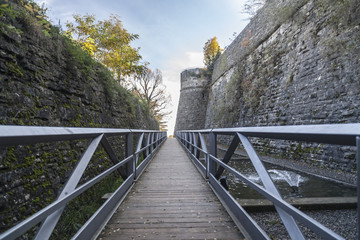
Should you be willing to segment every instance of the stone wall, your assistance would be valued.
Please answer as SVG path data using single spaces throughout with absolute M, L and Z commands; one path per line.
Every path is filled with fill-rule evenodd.
M 209 99 L 206 116 L 205 128 L 222 127 L 291 125 L 336 123 L 353 123 L 360 122 L 360 11 L 359 2 L 354 0 L 339 1 L 321 0 L 306 0 L 302 1 L 275 1 L 277 5 L 272 1 L 259 12 L 245 29 L 226 50 L 216 62 L 209 91 Z M 328 146 L 318 145 L 313 148 L 303 143 L 292 143 L 266 140 L 257 142 L 257 146 L 260 152 L 273 154 L 291 159 L 304 160 L 315 166 L 347 171 L 355 171 L 354 152 L 352 148 L 344 147 L 335 149 Z
M 209 80 L 204 70 L 197 68 L 195 69 L 190 69 L 186 70 L 181 73 L 181 83 L 180 98 L 178 107 L 178 111 L 175 128 L 175 131 L 180 130 L 199 129 L 203 129 L 205 125 L 205 119 L 206 109 L 208 97 L 208 90 L 207 88 Z
M 41 22 L 22 7 L 13 3 L 18 1 L 14 1 L 7 7 L 1 6 L 0 41 L 0 124 L 7 125 L 65 126 L 72 127 L 104 127 L 150 129 L 158 129 L 158 123 L 136 97 L 115 83 L 107 69 L 61 35 L 56 27 L 44 28 Z M 68 141 L 59 143 L 58 142 L 15 147 L 0 147 L 0 232 L 4 231 L 22 219 L 32 214 L 53 201 L 70 175 L 81 155 L 87 145 L 87 141 Z M 101 147 L 97 151 L 83 177 L 82 182 L 112 164 Z M 120 152 L 124 144 L 123 139 L 117 139 L 114 147 Z M 73 208 L 82 208 L 84 204 L 79 204 Z M 122 157 L 123 152 L 117 156 Z M 92 200 L 84 198 L 87 202 Z

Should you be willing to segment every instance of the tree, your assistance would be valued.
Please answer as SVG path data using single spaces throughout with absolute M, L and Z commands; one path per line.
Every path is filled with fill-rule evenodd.
M 204 63 L 208 70 L 212 70 L 213 68 L 214 63 L 216 60 L 221 54 L 222 50 L 220 47 L 216 37 L 213 37 L 206 42 L 205 45 L 203 49 L 204 53 Z
M 86 51 L 96 59 L 108 67 L 113 74 L 115 79 L 120 83 L 123 82 L 124 78 L 133 74 L 141 72 L 143 67 L 140 63 L 141 57 L 139 53 L 139 48 L 134 48 L 130 46 L 131 42 L 139 37 L 137 34 L 130 34 L 123 26 L 120 19 L 117 15 L 111 15 L 108 20 L 100 21 L 96 22 L 95 15 L 74 15 L 74 23 L 69 22 L 66 24 L 67 28 L 67 34 Z
M 162 74 L 160 70 L 156 69 L 155 72 L 145 67 L 141 73 L 136 75 L 136 77 L 132 79 L 132 90 L 149 108 L 151 112 L 156 118 L 160 125 L 160 129 L 164 129 L 167 127 L 164 119 L 171 114 L 171 111 L 167 110 L 167 108 L 171 101 L 170 95 L 166 92 L 166 88 L 162 82 Z

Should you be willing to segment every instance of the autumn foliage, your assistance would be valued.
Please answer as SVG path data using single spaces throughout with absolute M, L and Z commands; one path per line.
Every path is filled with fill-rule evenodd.
M 141 56 L 139 53 L 139 48 L 134 48 L 130 46 L 131 42 L 139 37 L 138 35 L 129 33 L 123 26 L 117 15 L 111 15 L 108 20 L 98 21 L 97 22 L 94 15 L 74 15 L 74 23 L 67 23 L 67 30 L 66 34 L 84 50 L 86 51 L 110 70 L 118 83 L 132 91 L 149 109 L 160 124 L 160 128 L 165 128 L 166 124 L 164 120 L 172 111 L 167 111 L 167 106 L 171 100 L 170 95 L 166 93 L 166 89 L 162 82 L 162 74 L 158 69 L 154 72 L 147 68 L 147 64 L 140 64 Z
M 212 70 L 214 62 L 221 54 L 222 50 L 220 47 L 216 37 L 213 37 L 206 42 L 204 48 L 203 47 L 204 57 L 204 63 L 206 67 L 210 70 Z
M 123 26 L 121 21 L 117 15 L 111 15 L 108 20 L 100 21 L 96 21 L 94 15 L 74 15 L 74 23 L 67 23 L 67 35 L 71 38 L 93 57 L 102 63 L 111 70 L 116 79 L 120 84 L 124 79 L 124 78 L 133 74 L 141 72 L 143 67 L 139 62 L 141 60 L 141 56 L 139 53 L 139 48 L 134 48 L 130 46 L 131 42 L 139 37 L 138 35 L 129 33 Z

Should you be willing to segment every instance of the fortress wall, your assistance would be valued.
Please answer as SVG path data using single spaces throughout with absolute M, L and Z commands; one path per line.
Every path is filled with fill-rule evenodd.
M 355 123 L 360 122 L 360 9 L 358 1 L 306 0 L 308 1 L 277 1 L 277 6 L 272 2 L 263 8 L 216 62 L 209 89 L 209 99 L 206 116 L 205 128 L 248 126 L 262 126 L 340 123 Z M 327 169 L 351 173 L 355 173 L 355 159 L 354 148 L 325 145 L 261 139 L 253 139 L 258 152 L 282 158 L 304 162 L 314 167 L 314 172 L 320 174 Z M 230 139 L 220 138 L 225 144 Z
M 176 122 L 175 131 L 182 130 L 193 129 L 200 129 L 204 128 L 205 120 L 206 109 L 208 97 L 208 93 L 207 86 L 209 81 L 203 69 L 196 68 L 186 70 L 181 73 L 181 89 Z
M 337 123 L 355 123 L 360 121 L 360 10 L 358 1 L 303 0 L 305 1 L 283 1 L 282 5 L 277 6 L 271 2 L 260 11 L 245 29 L 217 60 L 209 88 L 209 97 L 206 116 L 205 128 L 222 127 L 291 125 Z M 304 143 L 289 143 L 268 140 L 260 141 L 256 140 L 259 152 L 270 153 L 290 159 L 296 159 L 307 162 L 315 166 L 347 171 L 355 171 L 355 164 L 353 150 L 347 147 L 342 147 L 335 150 L 330 146 L 317 145 L 314 150 Z
M 211 79 L 205 78 L 199 69 L 185 70 L 181 76 L 181 92 L 176 125 L 176 130 L 231 127 L 321 124 L 358 123 L 360 119 L 360 3 L 356 0 L 281 0 L 269 2 L 264 6 L 220 57 L 216 62 Z M 352 183 L 356 181 L 355 148 L 346 146 L 336 146 L 255 138 L 251 140 L 259 153 L 273 156 L 277 159 L 285 159 L 290 165 L 291 159 L 301 164 L 306 164 L 313 173 Z M 225 144 L 229 143 L 229 138 L 219 136 L 218 140 Z

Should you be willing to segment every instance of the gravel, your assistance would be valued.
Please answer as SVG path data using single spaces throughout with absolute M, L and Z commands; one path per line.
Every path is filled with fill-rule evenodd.
M 346 239 L 351 240 L 358 239 L 357 228 L 357 213 L 356 209 L 342 209 L 340 210 L 304 210 L 303 212 Z M 280 240 L 285 239 L 290 239 L 288 234 L 278 215 L 275 211 L 269 211 L 265 212 L 255 212 L 249 213 L 258 224 L 272 239 L 276 239 Z M 323 239 L 301 224 L 299 225 L 306 239 Z
M 304 210 L 303 212 L 320 223 L 344 238 L 348 240 L 353 240 L 360 239 L 357 230 L 357 209 L 339 209 L 337 210 Z M 357 179 L 356 174 L 335 171 L 330 169 L 320 169 L 310 166 L 303 162 L 293 161 L 262 156 L 262 160 L 266 162 L 278 165 L 315 175 L 324 177 L 328 179 L 337 181 L 349 184 L 355 187 Z M 273 239 L 281 240 L 290 238 L 277 212 L 273 211 L 266 211 L 264 212 L 248 212 L 252 217 L 265 232 Z M 299 226 L 306 239 L 323 239 L 299 222 Z M 238 157 L 243 158 L 244 153 L 237 151 Z

